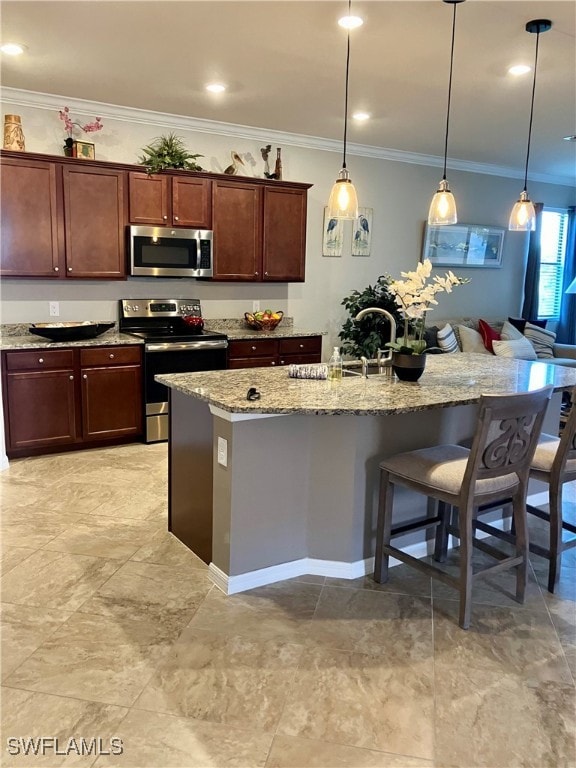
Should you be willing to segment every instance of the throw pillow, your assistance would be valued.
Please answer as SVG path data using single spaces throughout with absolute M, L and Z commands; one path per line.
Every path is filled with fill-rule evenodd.
M 529 322 L 540 327 L 545 328 L 547 320 L 536 320 L 538 319 L 528 321 L 528 320 L 521 318 L 513 318 L 509 317 L 508 321 L 513 325 L 523 334 L 525 329 L 526 323 Z
M 459 347 L 452 327 L 448 322 L 443 328 L 439 330 L 437 334 L 438 345 L 445 353 L 454 353 L 459 352 Z
M 501 334 L 489 325 L 486 321 L 479 319 L 478 324 L 481 337 L 485 347 L 488 352 L 493 353 L 492 342 L 501 339 Z
M 539 359 L 549 359 L 554 358 L 554 354 L 553 349 L 556 338 L 556 334 L 549 330 L 537 326 L 530 322 L 527 322 L 524 331 L 524 335 L 532 344 Z
M 493 344 L 494 354 L 498 356 L 527 360 L 538 360 L 533 346 L 527 339 L 523 337 L 519 339 L 494 341 Z
M 481 334 L 477 331 L 461 324 L 458 328 L 460 337 L 462 352 L 469 353 L 490 354 L 489 350 L 485 347 Z
M 506 320 L 503 324 L 500 335 L 502 340 L 511 340 L 524 339 L 523 333 L 513 324 Z

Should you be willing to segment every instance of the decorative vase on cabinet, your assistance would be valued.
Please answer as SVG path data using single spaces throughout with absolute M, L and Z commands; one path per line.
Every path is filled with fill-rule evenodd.
M 7 114 L 5 115 L 3 148 L 8 150 L 25 151 L 25 140 L 22 128 L 20 115 Z

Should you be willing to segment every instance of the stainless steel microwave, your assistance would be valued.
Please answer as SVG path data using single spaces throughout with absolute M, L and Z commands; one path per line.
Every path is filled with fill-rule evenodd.
M 137 276 L 210 278 L 213 274 L 212 231 L 148 226 L 130 226 L 130 274 Z

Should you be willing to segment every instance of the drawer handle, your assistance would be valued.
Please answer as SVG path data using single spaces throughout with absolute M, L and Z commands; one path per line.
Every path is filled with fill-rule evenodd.
M 41 364 L 44 363 L 44 359 L 43 358 L 39 358 L 38 362 Z
M 285 365 L 285 361 L 284 360 L 280 360 L 280 363 L 281 365 Z
M 75 378 L 73 377 L 75 376 L 71 375 L 69 377 L 70 380 L 72 380 Z
M 257 349 L 257 347 L 255 346 L 251 346 L 251 350 L 254 351 L 258 350 Z
M 110 359 L 114 359 L 115 355 L 112 353 L 110 353 L 109 356 Z
M 55 268 L 54 266 L 54 271 L 57 272 L 59 271 L 59 267 L 57 265 Z
M 299 344 L 299 348 L 302 349 L 304 349 L 304 344 Z
M 88 378 L 87 374 L 84 374 L 83 377 L 83 379 L 87 379 Z
M 269 364 L 271 364 L 271 366 L 275 366 L 276 365 L 275 361 L 273 361 Z

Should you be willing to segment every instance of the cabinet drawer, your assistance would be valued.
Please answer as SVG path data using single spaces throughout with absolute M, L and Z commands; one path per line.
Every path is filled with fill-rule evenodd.
M 321 354 L 322 340 L 321 336 L 312 336 L 310 337 L 305 337 L 285 338 L 279 340 L 280 348 L 280 355 L 301 354 Z
M 237 358 L 229 361 L 228 369 L 234 369 L 277 366 L 277 356 L 259 356 L 257 357 Z
M 277 354 L 278 350 L 278 341 L 275 339 L 264 339 L 262 340 L 253 340 L 231 341 L 229 344 L 229 359 L 259 356 L 273 356 Z
M 140 346 L 136 346 L 117 347 L 119 346 L 107 347 L 98 347 L 81 349 L 81 366 L 97 366 L 127 364 L 133 363 L 136 364 L 140 363 L 141 357 L 141 353 Z
M 35 351 L 17 352 L 5 352 L 6 369 L 10 371 L 13 370 L 35 370 L 61 368 L 72 368 L 74 363 L 74 353 L 72 349 L 62 350 L 46 350 L 40 349 Z
M 321 358 L 320 354 L 301 354 L 299 355 L 285 355 L 280 357 L 279 364 L 282 366 L 293 364 L 301 365 L 305 364 L 307 365 L 321 363 Z

